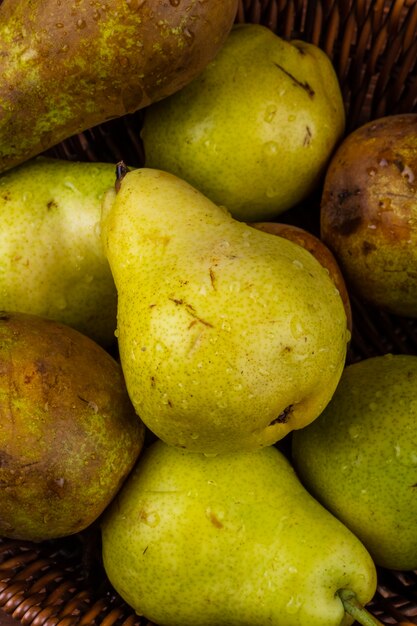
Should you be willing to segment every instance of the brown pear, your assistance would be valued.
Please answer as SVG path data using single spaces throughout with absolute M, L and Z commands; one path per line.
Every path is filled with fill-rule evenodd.
M 37 541 L 74 534 L 84 529 L 95 521 L 119 490 L 141 451 L 144 437 L 144 427 L 132 408 L 119 363 L 95 342 L 77 331 L 60 323 L 27 314 L 1 312 L 0 320 L 0 536 Z
M 377 119 L 362 126 L 347 136 L 333 157 L 326 174 L 321 202 L 321 237 L 337 258 L 349 288 L 361 298 L 372 305 L 396 315 L 417 317 L 417 114 L 399 114 Z
M 178 90 L 196 76 L 215 55 L 223 43 L 233 23 L 237 7 L 237 0 L 177 0 L 77 0 L 73 2 L 50 0 L 3 0 L 0 4 L 0 171 L 7 169 L 47 149 L 68 137 L 111 119 L 131 113 Z

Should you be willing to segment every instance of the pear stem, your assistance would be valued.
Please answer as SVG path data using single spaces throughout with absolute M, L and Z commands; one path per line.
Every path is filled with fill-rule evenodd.
M 356 594 L 352 590 L 346 589 L 341 589 L 337 592 L 343 604 L 346 613 L 352 616 L 357 622 L 363 626 L 383 626 L 383 624 L 363 607 L 358 600 Z
M 115 188 L 116 192 L 118 192 L 120 188 L 121 182 L 126 175 L 128 173 L 129 169 L 124 162 L 125 161 L 119 161 L 116 165 L 116 175 Z

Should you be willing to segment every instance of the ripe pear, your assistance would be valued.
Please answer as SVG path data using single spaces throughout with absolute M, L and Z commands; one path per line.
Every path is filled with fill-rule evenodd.
M 121 180 L 118 192 L 111 190 L 106 194 L 103 210 L 102 231 L 103 241 L 118 292 L 118 342 L 121 362 L 130 396 L 138 414 L 152 432 L 168 443 L 198 452 L 215 453 L 256 448 L 274 443 L 294 428 L 300 428 L 319 415 L 332 396 L 344 367 L 348 335 L 343 302 L 326 269 L 306 250 L 291 241 L 263 232 L 235 219 L 182 179 L 162 171 L 142 168 L 128 172 Z
M 396 315 L 417 317 L 417 202 L 417 114 L 398 114 L 377 119 L 358 128 L 345 138 L 332 159 L 326 174 L 321 202 L 321 237 L 334 253 L 352 290 L 362 299 L 374 306 Z
M 293 435 L 293 459 L 297 470 L 306 487 L 336 516 L 360 538 L 378 565 L 391 569 L 406 570 L 417 568 L 417 535 L 416 530 L 417 508 L 416 496 L 417 474 L 417 355 L 385 355 L 370 358 L 346 367 L 332 400 L 315 422 Z
M 217 204 L 226 206 L 235 218 L 247 221 L 257 221 L 272 218 L 305 199 L 320 183 L 328 161 L 345 128 L 345 112 L 338 79 L 329 57 L 314 44 L 296 40 L 287 42 L 265 26 L 247 23 L 235 25 L 218 54 L 197 77 L 181 90 L 146 109 L 142 133 L 146 166 L 170 171 L 191 183 Z
M 120 365 L 100 346 L 74 329 L 54 321 L 27 314 L 1 312 L 0 320 L 0 536 L 35 541 L 40 541 L 75 534 L 96 521 L 120 488 L 141 452 L 144 438 L 144 426 L 136 416 L 127 393 Z
M 102 247 L 100 235 L 101 204 L 106 191 L 115 184 L 116 172 L 114 165 L 103 163 L 82 163 L 39 157 L 0 175 L 0 309 L 30 313 L 62 322 L 75 328 L 107 348 L 115 343 L 117 294 L 110 268 Z
M 345 309 L 347 320 L 347 326 L 350 332 L 352 332 L 352 312 L 349 293 L 347 287 L 344 277 L 337 261 L 330 249 L 324 244 L 322 240 L 310 232 L 301 227 L 291 224 L 275 222 L 255 222 L 250 225 L 259 229 L 291 240 L 305 248 L 318 259 L 321 264 L 328 270 L 329 274 L 340 293 Z
M 159 99 L 171 94 L 195 77 L 215 55 L 223 43 L 233 23 L 237 8 L 237 0 L 171 0 L 78 0 L 71 2 L 56 0 L 30 0 L 30 6 L 23 0 L 3 0 L 0 4 L 0 171 L 4 171 L 44 151 L 70 136 L 107 121 L 136 111 Z
M 107 510 L 101 524 L 104 567 L 113 586 L 138 614 L 162 626 L 246 626 L 270 624 L 274 626 L 346 626 L 354 621 L 346 613 L 338 592 L 344 588 L 354 592 L 361 603 L 368 603 L 375 593 L 376 573 L 371 557 L 356 537 L 307 493 L 299 481 L 287 458 L 273 446 L 252 452 L 242 452 L 209 457 L 180 450 L 158 441 L 146 449 L 115 500 Z

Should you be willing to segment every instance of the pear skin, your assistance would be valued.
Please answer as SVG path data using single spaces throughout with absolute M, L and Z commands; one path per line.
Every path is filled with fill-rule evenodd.
M 103 560 L 108 577 L 115 588 L 137 613 L 162 626 L 265 626 L 346 626 L 354 621 L 346 614 L 337 593 L 341 588 L 353 590 L 363 605 L 373 597 L 376 585 L 376 572 L 371 557 L 357 538 L 303 489 L 286 457 L 273 446 L 254 452 L 219 455 L 215 457 L 188 453 L 158 441 L 146 449 L 114 502 L 106 512 L 102 522 Z
M 331 278 L 339 291 L 344 304 L 347 320 L 347 325 L 349 332 L 352 332 L 352 313 L 349 294 L 344 277 L 337 261 L 330 249 L 317 237 L 310 232 L 296 225 L 276 222 L 256 222 L 249 225 L 259 229 L 291 240 L 305 248 L 318 259 L 321 264 L 328 270 Z
M 305 199 L 321 182 L 330 156 L 343 135 L 345 123 L 345 112 L 338 79 L 329 58 L 318 46 L 302 41 L 286 41 L 264 25 L 246 23 L 235 25 L 217 55 L 194 80 L 177 93 L 146 108 L 142 133 L 146 166 L 169 171 L 188 181 L 217 204 L 226 206 L 235 218 L 247 221 L 269 220 Z
M 378 565 L 389 569 L 408 570 L 417 568 L 416 500 L 417 470 L 416 442 L 417 438 L 417 355 L 385 355 L 370 358 L 346 367 L 332 400 L 315 422 L 293 435 L 293 462 L 307 489 L 360 538 Z
M 237 0 L 183 0 L 176 2 L 153 0 L 79 0 L 73 2 L 49 0 L 15 0 L 3 0 L 0 9 L 0 172 L 8 169 L 48 149 L 66 138 L 111 119 L 131 113 L 173 93 L 198 74 L 220 49 L 233 23 L 237 8 Z
M 95 522 L 119 490 L 142 450 L 145 430 L 133 409 L 127 393 L 120 365 L 100 346 L 74 329 L 54 321 L 27 314 L 0 312 L 0 451 L 0 536 L 23 540 L 43 541 L 80 532 Z
M 317 417 L 331 398 L 343 370 L 349 336 L 343 302 L 328 272 L 309 252 L 293 242 L 253 228 L 235 219 L 183 180 L 166 172 L 142 168 L 127 173 L 121 181 L 119 191 L 110 191 L 105 198 L 102 223 L 103 242 L 118 292 L 118 342 L 122 366 L 131 399 L 140 417 L 157 436 L 170 444 L 200 452 L 214 453 L 257 448 L 276 442 L 293 429 L 302 427 Z
M 106 347 L 114 346 L 115 341 L 117 294 L 110 268 L 102 247 L 100 235 L 101 204 L 106 191 L 115 184 L 116 173 L 115 166 L 107 163 L 81 163 L 38 157 L 0 175 L 0 309 L 28 313 L 55 320 L 75 328 Z
M 321 238 L 336 256 L 350 289 L 364 301 L 391 314 L 417 318 L 417 190 L 417 113 L 386 116 L 365 124 L 346 137 L 332 158 L 326 174 L 321 201 Z

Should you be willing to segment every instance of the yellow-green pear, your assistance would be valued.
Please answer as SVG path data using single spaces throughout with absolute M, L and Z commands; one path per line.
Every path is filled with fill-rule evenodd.
M 9 171 L 0 176 L 0 308 L 4 310 L 25 312 L 56 320 L 71 326 L 105 346 L 110 346 L 114 341 L 117 293 L 109 266 L 101 244 L 100 231 L 101 204 L 104 194 L 115 183 L 115 165 L 104 163 L 73 162 L 39 157 Z
M 146 109 L 142 135 L 147 166 L 169 171 L 187 180 L 216 203 L 227 207 L 234 217 L 247 221 L 257 221 L 274 217 L 305 199 L 320 183 L 330 156 L 343 134 L 345 125 L 345 111 L 338 79 L 329 57 L 315 44 L 296 40 L 288 42 L 263 25 L 246 23 L 235 25 L 219 52 L 200 74 L 182 89 Z
M 343 369 L 349 335 L 343 301 L 328 272 L 310 252 L 291 241 L 256 229 L 234 218 L 182 179 L 163 171 L 142 168 L 128 172 L 121 180 L 118 191 L 109 191 L 105 199 L 102 224 L 103 241 L 118 292 L 117 334 L 121 361 L 129 393 L 137 412 L 150 430 L 167 443 L 199 452 L 216 453 L 243 449 L 250 450 L 274 443 L 294 428 L 300 428 L 317 417 L 331 398 Z
M 386 355 L 369 358 L 346 367 L 336 391 L 329 405 L 313 424 L 293 435 L 293 459 L 300 476 L 307 488 L 360 538 L 378 565 L 391 569 L 408 570 L 417 568 L 417 355 Z
M 376 585 L 376 572 L 372 559 L 362 544 L 346 527 L 327 511 L 303 488 L 287 458 L 273 446 L 249 453 L 236 453 L 209 457 L 180 450 L 157 441 L 145 451 L 114 501 L 106 511 L 102 524 L 103 561 L 110 582 L 139 615 L 161 626 L 336 626 L 346 626 L 354 621 L 345 610 L 342 598 L 345 593 L 355 594 L 359 603 L 366 604 L 373 596 Z

